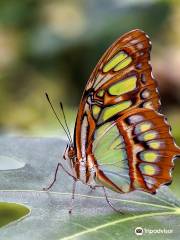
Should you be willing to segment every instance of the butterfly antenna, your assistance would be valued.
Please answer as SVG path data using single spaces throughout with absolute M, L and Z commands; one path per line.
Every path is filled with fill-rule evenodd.
M 63 125 L 60 120 L 53 106 L 49 97 L 47 93 L 45 93 L 48 103 L 49 103 L 52 110 L 60 125 L 63 129 L 66 134 L 68 139 L 71 145 L 72 141 L 71 138 Z
M 60 102 L 60 107 L 62 111 L 64 119 L 64 120 L 67 130 L 68 131 L 71 142 L 72 143 L 73 143 L 70 131 L 68 126 L 67 121 L 64 110 L 62 102 Z

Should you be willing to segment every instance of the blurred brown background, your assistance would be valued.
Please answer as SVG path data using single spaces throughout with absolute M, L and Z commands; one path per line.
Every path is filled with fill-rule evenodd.
M 0 135 L 53 136 L 62 136 L 63 132 L 59 127 L 51 112 L 43 93 L 47 90 L 58 110 L 60 100 L 64 103 L 70 128 L 73 130 L 77 109 L 85 83 L 98 60 L 109 45 L 122 34 L 135 28 L 143 29 L 150 37 L 153 45 L 152 54 L 152 60 L 153 72 L 159 84 L 163 107 L 163 111 L 167 116 L 171 124 L 176 141 L 180 144 L 180 29 L 180 1 L 126 0 L 93 0 L 51 1 L 41 0 L 37 1 L 1 0 L 0 5 L 0 124 Z M 175 173 L 176 185 L 178 185 L 180 169 L 180 162 L 178 158 Z M 180 193 L 176 187 L 176 192 Z M 171 186 L 175 189 L 175 185 Z

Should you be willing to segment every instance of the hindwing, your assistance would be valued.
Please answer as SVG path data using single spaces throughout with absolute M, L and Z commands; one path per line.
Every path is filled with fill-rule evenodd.
M 161 185 L 170 183 L 172 180 L 171 172 L 174 166 L 173 159 L 176 155 L 180 154 L 180 150 L 175 144 L 173 138 L 170 133 L 170 128 L 165 119 L 164 116 L 152 110 L 144 109 L 136 109 L 120 117 L 97 128 L 93 139 L 89 146 L 94 155 L 94 159 L 98 164 L 96 178 L 97 183 L 100 183 L 116 191 L 123 192 L 128 192 L 137 189 L 153 193 L 155 193 L 156 189 Z

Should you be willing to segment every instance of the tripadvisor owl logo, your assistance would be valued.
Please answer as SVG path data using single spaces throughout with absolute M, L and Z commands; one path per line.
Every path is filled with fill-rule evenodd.
M 142 227 L 136 227 L 135 232 L 135 234 L 139 236 L 143 235 L 143 231 L 144 232 Z

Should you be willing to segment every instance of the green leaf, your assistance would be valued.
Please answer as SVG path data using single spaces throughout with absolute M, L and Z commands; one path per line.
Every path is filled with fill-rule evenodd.
M 136 227 L 143 227 L 145 239 L 179 239 L 180 202 L 167 187 L 162 187 L 155 196 L 143 192 L 137 191 L 127 194 L 117 194 L 108 190 L 108 196 L 115 207 L 121 209 L 124 213 L 123 215 L 115 212 L 108 206 L 105 200 L 101 189 L 92 191 L 86 186 L 79 182 L 77 188 L 77 193 L 75 197 L 74 207 L 72 215 L 69 215 L 68 210 L 70 206 L 71 200 L 72 179 L 60 170 L 58 176 L 56 184 L 51 192 L 43 192 L 41 189 L 47 185 L 53 177 L 55 167 L 58 161 L 62 161 L 66 166 L 66 162 L 60 157 L 66 145 L 66 143 L 58 139 L 40 139 L 36 138 L 32 139 L 22 138 L 0 138 L 0 151 L 5 156 L 13 156 L 20 159 L 27 164 L 23 168 L 5 171 L 0 171 L 0 202 L 14 202 L 28 206 L 31 210 L 30 214 L 20 221 L 14 222 L 1 228 L 0 231 L 0 239 L 17 240 L 21 239 L 32 240 L 44 240 L 49 239 L 54 240 L 67 239 L 111 239 L 137 239 L 134 232 Z M 172 233 L 146 233 L 147 229 L 164 231 L 172 230 Z
M 10 223 L 16 220 L 22 219 L 24 217 L 29 214 L 30 210 L 25 206 L 21 204 L 5 202 L 0 202 L 0 227 L 1 227 Z

